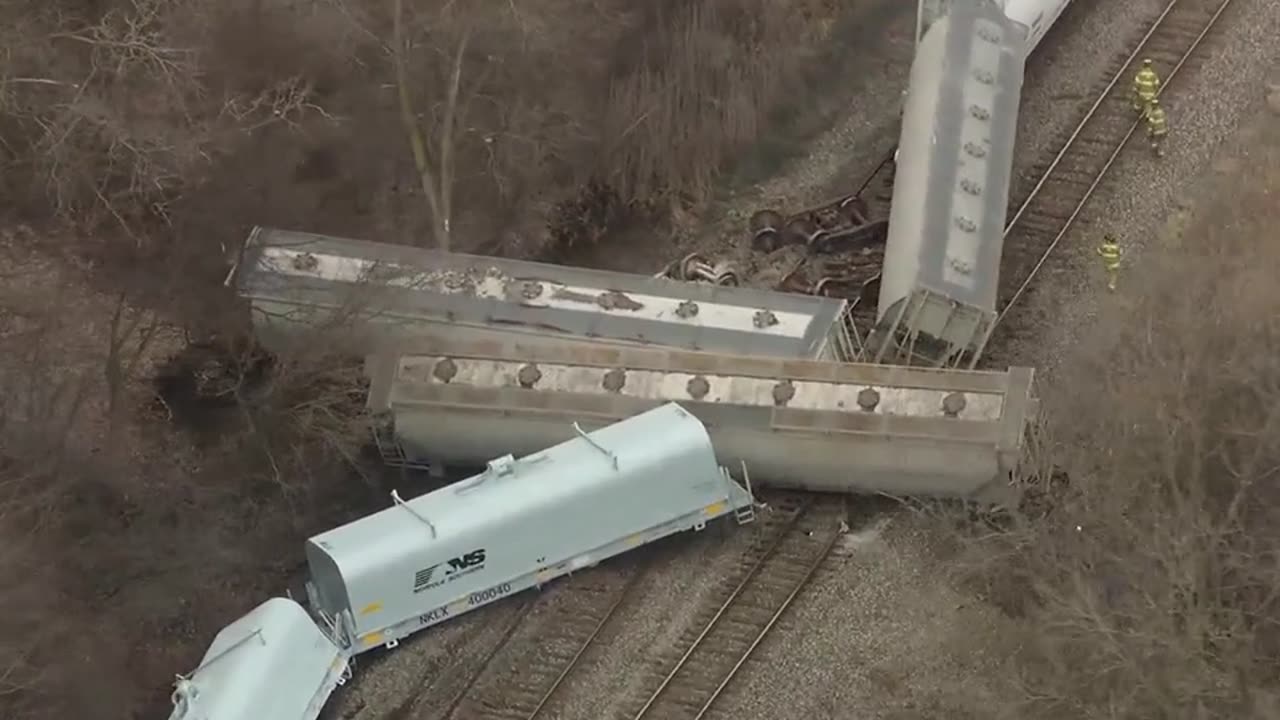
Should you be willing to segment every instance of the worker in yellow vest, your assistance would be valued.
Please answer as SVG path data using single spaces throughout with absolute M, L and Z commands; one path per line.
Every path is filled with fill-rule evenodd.
M 1113 235 L 1107 234 L 1097 252 L 1101 256 L 1107 276 L 1107 288 L 1112 291 L 1116 290 L 1119 270 L 1123 253 Z
M 1155 100 L 1160 91 L 1161 85 L 1161 80 L 1154 70 L 1151 59 L 1143 59 L 1141 67 L 1134 78 L 1132 103 L 1134 111 L 1141 116 L 1145 116 L 1150 103 Z
M 1168 133 L 1168 123 L 1165 111 L 1157 98 L 1151 100 L 1146 113 L 1147 134 L 1154 154 L 1159 157 L 1163 155 L 1162 144 Z

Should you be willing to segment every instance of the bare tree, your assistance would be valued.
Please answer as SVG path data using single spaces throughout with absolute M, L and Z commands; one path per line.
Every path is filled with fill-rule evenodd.
M 141 309 L 129 308 L 126 293 L 119 293 L 110 323 L 108 346 L 103 368 L 107 394 L 108 430 L 108 447 L 115 447 L 114 441 L 120 425 L 121 401 L 128 384 L 133 380 L 137 365 L 146 352 L 160 327 L 160 320 L 157 314 Z
M 453 56 L 444 105 L 443 118 L 433 147 L 428 144 L 414 108 L 406 63 L 407 42 L 404 32 L 403 0 L 393 0 L 393 28 L 392 57 L 395 68 L 397 93 L 401 117 L 411 148 L 418 176 L 431 213 L 434 238 L 438 247 L 448 251 L 451 247 L 453 200 L 452 195 L 455 177 L 454 160 L 457 126 L 465 119 L 465 103 L 460 113 L 459 100 L 463 61 L 471 33 L 470 28 L 464 29 Z

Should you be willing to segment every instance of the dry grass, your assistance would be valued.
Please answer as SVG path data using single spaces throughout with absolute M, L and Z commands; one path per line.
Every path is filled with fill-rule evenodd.
M 1070 484 L 1054 488 L 1048 516 L 1014 517 L 1010 527 L 984 534 L 970 531 L 958 560 L 963 578 L 1024 623 L 1023 652 L 1015 659 L 1008 718 L 1273 718 L 1280 709 L 1280 519 L 1280 290 L 1280 249 L 1274 244 L 1275 194 L 1280 185 L 1280 128 L 1249 153 L 1258 170 L 1201 212 L 1178 244 L 1151 250 L 1127 273 L 1128 292 L 1101 303 L 1105 314 L 1065 368 L 1053 397 L 1042 458 L 1070 474 Z

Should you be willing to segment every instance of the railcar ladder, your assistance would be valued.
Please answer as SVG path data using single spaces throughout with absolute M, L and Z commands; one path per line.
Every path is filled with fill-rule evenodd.
M 395 435 L 394 426 L 390 423 L 375 422 L 371 429 L 374 442 L 380 456 L 386 466 L 394 468 L 400 468 L 425 471 L 430 469 L 430 463 L 416 460 L 411 460 L 405 452 L 403 447 Z
M 745 505 L 738 507 L 734 509 L 734 518 L 738 525 L 744 525 L 753 522 L 755 518 L 754 508 L 756 503 L 751 485 L 751 482 L 745 461 L 742 461 L 742 467 L 744 478 L 744 484 L 750 501 Z M 726 469 L 724 473 L 727 481 L 733 484 L 733 480 Z

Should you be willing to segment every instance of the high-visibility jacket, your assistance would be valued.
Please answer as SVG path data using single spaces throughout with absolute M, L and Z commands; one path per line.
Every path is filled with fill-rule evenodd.
M 1103 244 L 1098 249 L 1098 253 L 1102 257 L 1104 265 L 1107 270 L 1115 270 L 1119 268 L 1121 259 L 1123 252 L 1117 243 L 1112 239 L 1109 238 L 1104 240 Z
M 1157 105 L 1149 108 L 1146 117 L 1149 134 L 1156 137 L 1165 136 L 1168 132 L 1167 116 L 1163 107 Z
M 1148 102 L 1157 96 L 1161 82 L 1157 74 L 1151 68 L 1143 66 L 1135 77 L 1134 84 L 1135 92 L 1142 101 Z

